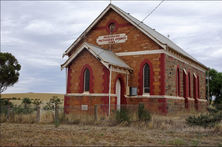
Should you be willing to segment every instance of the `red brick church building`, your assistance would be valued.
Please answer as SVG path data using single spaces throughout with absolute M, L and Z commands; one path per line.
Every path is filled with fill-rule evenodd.
M 63 56 L 67 55 L 68 59 L 65 63 L 61 65 L 61 69 L 66 69 L 67 89 L 65 96 L 64 107 L 78 106 L 91 107 L 97 104 L 116 105 L 115 109 L 120 109 L 120 105 L 137 105 L 141 102 L 145 103 L 160 104 L 151 106 L 153 111 L 162 112 L 167 113 L 171 111 L 173 105 L 178 103 L 182 104 L 182 109 L 190 110 L 195 109 L 200 111 L 202 104 L 207 104 L 206 93 L 205 72 L 208 68 L 199 62 L 169 39 L 135 18 L 114 5 L 110 3 L 105 9 L 73 43 L 64 53 Z M 64 109 L 67 115 L 72 109 Z

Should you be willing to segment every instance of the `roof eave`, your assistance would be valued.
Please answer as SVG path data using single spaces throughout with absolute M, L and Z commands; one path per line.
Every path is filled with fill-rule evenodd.
M 198 60 L 193 60 L 193 59 L 183 54 L 182 54 L 175 49 L 171 47 L 169 48 L 173 50 L 176 52 L 181 55 L 186 57 L 187 58 L 188 58 L 194 62 L 202 66 L 203 68 L 208 69 L 208 67 L 207 67 L 203 64 L 197 61 Z M 169 46 L 168 45 L 168 47 L 169 47 Z
M 108 11 L 112 8 L 112 9 L 128 21 L 133 24 L 136 28 L 140 30 L 145 34 L 148 36 L 164 49 L 166 50 L 166 44 L 160 41 L 145 30 L 139 25 L 137 24 L 127 16 L 123 13 L 117 8 L 111 4 L 109 5 L 108 5 L 100 15 L 95 19 L 83 33 L 79 36 L 67 50 L 63 53 L 63 58 L 66 54 L 67 56 L 69 52 L 75 47 L 85 34 L 87 34 L 95 25 L 105 14 Z
M 67 56 L 69 52 L 75 47 L 85 34 L 87 34 L 95 25 L 105 14 L 111 7 L 111 4 L 109 4 L 98 17 L 94 20 L 84 32 L 77 38 L 67 50 L 63 53 L 63 58 L 66 54 Z

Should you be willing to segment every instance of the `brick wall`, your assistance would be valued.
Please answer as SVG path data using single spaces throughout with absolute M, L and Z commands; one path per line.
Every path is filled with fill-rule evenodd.
M 77 46 L 71 51 L 70 56 L 83 42 L 87 42 L 95 45 L 100 46 L 106 49 L 110 49 L 110 45 L 109 44 L 105 45 L 98 45 L 96 41 L 96 40 L 99 36 L 110 35 L 110 32 L 107 31 L 107 25 L 109 24 L 110 20 L 114 20 L 118 23 L 117 26 L 117 30 L 112 34 L 119 34 L 123 33 L 127 34 L 127 40 L 125 43 L 118 43 L 114 45 L 112 45 L 112 51 L 116 53 L 121 52 L 137 51 L 146 50 L 155 50 L 161 48 L 154 41 L 147 37 L 147 36 L 137 29 L 131 24 L 126 20 L 118 14 L 112 10 L 109 10 L 105 15 L 95 26 L 89 33 L 85 35 Z M 132 32 L 128 34 L 127 33 L 131 31 Z M 135 29 L 132 31 L 130 30 Z
M 180 73 L 180 96 L 183 97 L 183 69 L 190 71 L 191 79 L 191 95 L 193 98 L 193 73 L 199 75 L 200 83 L 200 98 L 205 100 L 205 73 L 198 70 L 165 54 L 151 54 L 147 55 L 121 56 L 120 58 L 128 65 L 133 68 L 133 72 L 128 77 L 128 83 L 130 87 L 138 87 L 138 94 L 143 95 L 142 82 L 142 65 L 147 62 L 152 66 L 151 89 L 150 95 L 161 95 L 176 96 L 176 69 L 179 65 Z M 96 25 L 90 32 L 86 34 L 75 48 L 70 52 L 69 56 L 75 52 L 82 43 L 86 42 L 109 49 L 111 45 L 97 45 L 96 39 L 100 36 L 111 34 L 107 30 L 107 26 L 111 20 L 112 21 L 117 23 L 117 28 L 113 34 L 117 34 L 126 33 L 128 38 L 125 43 L 119 43 L 112 45 L 112 51 L 116 53 L 121 52 L 127 52 L 149 50 L 157 50 L 162 48 L 156 43 L 137 29 L 135 28 L 131 33 L 127 34 L 130 31 L 135 27 L 115 12 L 113 10 L 109 10 L 103 18 Z M 92 88 L 91 93 L 108 93 L 109 87 L 109 70 L 104 67 L 98 60 L 87 51 L 83 50 L 74 60 L 69 66 L 68 85 L 67 93 L 82 93 L 81 89 L 83 85 L 80 85 L 83 67 L 87 65 L 91 67 L 93 76 L 91 79 Z M 151 99 L 147 98 L 125 98 L 126 78 L 126 74 L 112 72 L 111 87 L 111 94 L 115 94 L 115 87 L 116 81 L 119 77 L 124 88 L 122 91 L 122 97 L 123 101 L 120 103 L 133 104 L 139 104 L 139 102 L 150 103 L 155 104 L 149 106 L 150 110 L 165 112 L 166 106 L 170 111 L 169 107 L 174 103 L 184 102 L 184 100 L 170 100 L 154 98 Z M 93 106 L 96 104 L 108 104 L 108 97 L 97 97 L 84 96 L 80 97 L 72 97 L 66 98 L 65 105 L 69 106 L 76 105 L 86 105 Z M 111 104 L 116 104 L 116 97 L 111 97 Z M 188 101 L 192 104 L 195 101 Z
M 187 73 L 190 72 L 191 83 L 191 97 L 194 98 L 194 92 L 193 85 L 194 87 L 193 78 L 193 74 L 199 75 L 200 87 L 200 99 L 206 99 L 206 95 L 205 92 L 206 88 L 205 83 L 205 72 L 203 72 L 189 65 L 175 59 L 174 58 L 167 55 L 166 56 L 166 74 L 165 72 L 166 78 L 166 83 L 165 87 L 166 91 L 166 95 L 172 96 L 176 96 L 176 72 L 177 66 L 179 66 L 180 72 L 180 95 L 178 96 L 182 97 L 184 96 L 183 89 L 183 69 L 185 69 Z
M 92 71 L 92 73 L 89 73 L 93 75 L 93 80 L 92 78 L 93 85 L 92 89 L 94 93 L 102 93 L 105 87 L 101 85 L 103 85 L 103 78 L 104 74 L 103 70 L 104 66 L 100 63 L 100 61 L 95 58 L 89 51 L 85 50 L 83 50 L 72 62 L 70 66 L 71 72 L 69 76 L 70 76 L 70 83 L 71 87 L 67 87 L 70 88 L 70 93 L 79 93 L 80 91 L 81 76 L 83 76 L 81 73 L 83 68 L 85 65 L 89 65 L 91 67 Z M 81 85 L 82 87 L 84 86 L 82 85 Z
M 137 91 L 139 95 L 142 95 L 143 93 L 142 87 L 143 87 L 140 81 L 143 79 L 140 79 L 143 71 L 142 71 L 144 63 L 142 62 L 146 61 L 150 62 L 151 66 L 152 64 L 152 69 L 151 69 L 153 73 L 151 77 L 151 81 L 153 81 L 150 86 L 152 87 L 151 90 L 151 94 L 156 95 L 160 95 L 161 91 L 160 84 L 161 86 L 161 72 L 163 72 L 160 66 L 161 64 L 160 62 L 161 54 L 152 54 L 148 55 L 144 55 L 126 56 L 121 56 L 121 59 L 128 65 L 132 68 L 133 68 L 133 73 L 130 74 L 129 82 L 129 86 L 132 87 L 138 87 L 138 91 Z

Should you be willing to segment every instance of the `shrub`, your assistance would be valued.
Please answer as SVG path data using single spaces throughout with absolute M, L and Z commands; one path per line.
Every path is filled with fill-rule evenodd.
M 208 112 L 212 113 L 216 113 L 220 111 L 219 110 L 214 108 L 208 107 L 207 108 Z
M 205 127 L 203 128 L 209 127 L 213 127 L 222 120 L 222 112 L 218 112 L 220 113 L 210 113 L 203 115 L 205 114 L 202 114 L 198 116 L 188 116 L 190 117 L 186 119 L 186 121 L 189 125 L 193 126 L 195 125 Z
M 53 96 L 50 100 L 50 101 L 45 104 L 47 105 L 42 108 L 45 110 L 54 110 L 54 107 L 58 106 L 63 103 L 61 102 L 63 101 L 59 100 L 61 99 L 56 96 Z
M 151 120 L 151 116 L 149 111 L 146 109 L 145 108 L 143 103 L 139 103 L 138 113 L 138 117 L 140 121 L 150 121 Z
M 116 111 L 115 114 L 115 118 L 117 122 L 117 123 L 126 122 L 130 123 L 131 121 L 131 116 L 129 110 L 126 108 L 121 108 L 121 109 Z
M 215 108 L 219 111 L 221 111 L 222 109 L 222 104 L 214 104 Z
M 29 105 L 32 103 L 30 99 L 30 98 L 25 97 L 24 99 L 23 97 L 22 104 L 26 105 L 25 106 L 26 109 L 28 104 Z
M 55 119 L 57 120 L 54 120 L 55 127 L 57 128 L 60 124 L 60 120 L 59 119 Z
M 31 108 L 26 107 L 28 108 L 22 108 L 21 104 L 20 106 L 15 106 L 12 111 L 14 114 L 31 114 L 31 113 L 35 111 L 33 110 L 35 109 Z
M 4 106 L 9 104 L 9 103 L 8 99 L 0 99 L 0 106 Z
M 6 115 L 7 115 L 8 109 L 8 107 L 6 106 L 0 106 L 0 113 Z

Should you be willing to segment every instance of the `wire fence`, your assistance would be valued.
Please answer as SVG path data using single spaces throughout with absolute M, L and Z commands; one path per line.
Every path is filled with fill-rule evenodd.
M 140 105 L 108 105 L 100 104 L 93 106 L 84 105 L 78 106 L 72 106 L 66 107 L 60 106 L 50 109 L 46 109 L 43 107 L 35 105 L 23 106 L 22 105 L 13 107 L 7 106 L 1 106 L 0 109 L 1 114 L 0 117 L 0 122 L 26 123 L 52 123 L 56 121 L 54 120 L 59 120 L 63 123 L 70 124 L 77 124 L 81 123 L 86 124 L 93 124 L 98 123 L 111 125 L 116 123 L 118 118 L 117 117 L 123 118 L 131 122 L 136 122 L 140 121 Z M 160 118 L 166 122 L 173 120 L 179 123 L 184 123 L 187 118 L 191 115 L 207 114 L 209 109 L 214 110 L 214 108 L 220 110 L 221 105 L 215 106 L 203 104 L 198 106 L 201 111 L 197 111 L 195 104 L 189 106 L 190 109 L 187 109 L 185 105 L 179 104 L 170 105 L 166 103 L 143 103 L 144 109 L 153 120 L 157 120 L 157 118 Z

